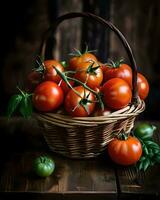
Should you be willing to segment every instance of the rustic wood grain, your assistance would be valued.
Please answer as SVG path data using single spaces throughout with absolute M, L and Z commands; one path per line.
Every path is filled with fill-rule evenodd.
M 160 171 L 160 167 L 158 164 L 148 169 L 145 173 L 137 171 L 135 167 L 117 167 L 117 174 L 119 185 L 120 192 L 123 197 L 125 197 L 125 195 L 133 194 L 135 195 L 137 194 L 141 196 L 150 195 L 150 198 L 156 198 L 156 196 L 159 196 L 160 198 L 160 176 L 159 169 Z M 158 122 L 149 122 L 157 126 L 157 129 L 155 133 L 155 139 L 159 144 L 160 140 L 159 141 L 160 133 L 160 123 Z
M 78 18 L 80 19 L 74 19 L 68 20 L 62 23 L 58 28 L 55 35 L 56 44 L 54 48 L 52 53 L 54 58 L 58 60 L 64 60 L 68 61 L 69 57 L 70 59 L 69 52 L 70 54 L 73 50 L 73 48 L 75 48 L 80 49 L 81 41 L 81 34 L 82 28 L 81 30 L 82 23 L 82 19 Z M 59 2 L 58 0 L 58 5 L 59 11 L 58 16 L 65 14 L 69 12 L 81 12 L 82 10 L 82 1 L 76 0 L 71 0 L 67 1 L 61 0 Z
M 131 45 L 136 57 L 137 62 L 140 71 L 145 73 L 150 79 L 151 81 L 155 74 L 154 68 L 156 64 L 159 59 L 159 52 L 154 49 L 151 51 L 153 45 L 158 41 L 160 37 L 158 33 L 160 30 L 158 25 L 160 21 L 159 9 L 160 7 L 160 1 L 156 0 L 152 1 L 152 2 L 148 0 L 144 1 L 140 1 L 136 0 L 131 2 L 125 0 L 115 1 L 117 0 L 112 0 L 111 9 L 111 15 L 110 19 L 122 32 Z M 115 36 L 111 32 L 111 37 L 110 52 L 113 57 L 118 57 L 122 56 L 122 57 L 126 58 L 126 54 L 124 53 L 124 49 L 120 46 L 118 41 Z
M 89 160 L 72 160 L 61 157 L 45 151 L 38 152 L 30 152 L 15 154 L 5 165 L 2 171 L 0 181 L 0 191 L 8 193 L 13 192 L 17 193 L 21 192 L 34 193 L 50 193 L 54 195 L 58 193 L 66 195 L 66 199 L 70 197 L 76 197 L 85 196 L 85 194 L 89 197 L 95 194 L 99 197 L 115 197 L 117 192 L 116 185 L 114 170 L 110 166 L 110 164 L 101 158 Z M 32 171 L 32 163 L 34 158 L 39 155 L 48 155 L 54 159 L 56 164 L 55 172 L 49 177 L 45 178 L 40 178 L 35 175 Z M 97 197 L 92 199 L 98 199 Z
M 110 32 L 109 28 L 107 29 L 105 29 L 102 25 L 98 23 L 94 23 L 93 21 L 89 21 L 84 18 L 83 20 L 82 29 L 82 37 L 81 41 L 82 49 L 84 50 L 87 43 L 90 50 L 97 50 L 96 54 L 98 58 L 101 62 L 106 63 L 107 60 L 109 56 L 109 36 Z M 105 1 L 103 0 L 99 1 L 95 1 L 89 0 L 87 1 L 83 0 L 83 11 L 86 12 L 90 12 L 99 16 L 107 20 L 109 20 L 110 16 L 110 0 Z
M 49 150 L 41 137 L 38 137 L 42 134 L 37 131 L 36 123 L 30 119 L 26 124 L 21 118 L 15 118 L 8 122 L 1 117 L 0 122 L 1 130 L 5 130 L 6 140 L 10 137 L 12 145 L 11 148 L 8 152 L 6 151 L 8 146 L 6 144 L 6 149 L 1 150 L 1 160 L 2 164 L 0 166 L 0 199 L 10 199 L 14 196 L 18 199 L 24 198 L 33 199 L 53 199 L 76 199 L 101 199 L 105 198 L 110 199 L 144 199 L 148 197 L 151 199 L 158 199 L 160 196 L 160 189 L 159 191 L 160 180 L 159 165 L 156 165 L 148 170 L 144 173 L 137 172 L 134 167 L 121 167 L 113 164 L 106 156 L 102 155 L 95 159 L 81 160 L 74 160 L 65 158 L 51 152 Z M 50 155 L 55 161 L 56 165 L 55 172 L 49 177 L 45 179 L 37 177 L 32 170 L 32 163 L 34 158 L 39 155 Z M 155 141 L 160 141 L 160 122 L 153 122 L 149 121 L 150 123 L 155 124 L 158 128 L 155 137 Z M 27 134 L 32 139 L 27 140 L 27 138 Z M 19 137 L 19 141 L 17 144 L 16 141 Z M 20 146 L 13 146 L 22 143 Z M 27 141 L 25 145 L 23 139 Z M 2 131 L 0 136 L 3 136 Z M 20 137 L 21 134 L 25 137 Z

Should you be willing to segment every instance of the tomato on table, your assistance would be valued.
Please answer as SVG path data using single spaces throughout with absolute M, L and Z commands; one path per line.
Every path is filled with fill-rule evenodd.
M 38 156 L 38 157 L 34 159 L 33 164 L 33 169 L 36 174 L 37 175 L 41 177 L 47 177 L 51 175 L 55 169 L 55 164 L 54 160 L 53 160 L 47 156 Z
M 39 111 L 47 112 L 49 111 L 53 111 L 57 109 L 63 102 L 64 96 L 62 89 L 56 83 L 49 81 L 45 81 L 38 85 L 34 91 L 32 100 L 33 102 L 34 107 Z
M 127 82 L 122 79 L 118 78 L 114 78 L 109 80 L 103 85 L 102 89 L 103 99 L 105 105 L 110 108 L 114 110 L 117 110 L 126 107 L 131 101 L 132 96 L 132 92 L 130 87 Z
M 153 136 L 154 132 L 156 129 L 157 128 L 153 125 L 146 122 L 142 122 L 140 123 L 135 127 L 134 131 L 134 135 L 139 138 L 143 140 L 150 140 Z
M 142 146 L 140 142 L 137 138 L 130 136 L 128 138 L 122 139 L 114 138 L 108 145 L 108 153 L 111 159 L 116 163 L 122 165 L 131 165 L 136 163 L 140 158 L 142 154 Z
M 78 117 L 84 117 L 88 116 L 94 111 L 95 105 L 95 97 L 93 93 L 86 89 L 82 86 L 78 86 L 76 87 L 75 87 L 68 92 L 65 98 L 64 104 L 65 108 L 65 109 L 71 116 Z

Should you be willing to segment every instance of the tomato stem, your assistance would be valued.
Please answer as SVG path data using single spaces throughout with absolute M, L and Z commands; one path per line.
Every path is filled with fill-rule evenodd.
M 61 75 L 60 76 L 65 82 L 68 86 L 70 88 L 81 98 L 82 98 L 79 92 L 76 91 L 69 82 L 69 80 L 68 82 L 69 77 L 65 75 L 66 74 L 61 72 L 55 67 L 54 66 L 55 71 L 59 74 L 57 75 Z
M 95 91 L 89 87 L 84 83 L 77 79 L 70 77 L 66 76 L 65 73 L 67 72 L 60 72 L 56 67 L 55 69 L 56 71 L 60 76 L 73 91 L 81 98 L 82 98 L 80 94 L 72 87 L 68 80 L 71 80 L 79 84 L 85 88 L 86 89 L 93 93 L 96 97 L 100 105 L 102 110 L 104 110 L 104 105 L 102 100 L 100 94 Z
M 87 89 L 95 95 L 98 100 L 99 104 L 100 102 L 101 108 L 103 111 L 104 109 L 104 105 L 100 95 L 95 91 L 93 90 L 85 84 L 82 82 L 76 79 L 71 77 L 66 77 L 70 80 L 72 80 L 81 85 L 86 89 Z
M 113 60 L 109 59 L 107 60 L 109 61 L 106 65 L 110 67 L 111 68 L 119 68 L 122 63 L 124 63 L 124 59 L 122 58 L 119 60 L 114 62 Z
M 128 134 L 124 133 L 120 133 L 118 136 L 118 139 L 123 140 L 127 140 L 128 138 Z
M 26 95 L 17 85 L 17 89 L 18 89 L 24 98 Z
M 71 56 L 74 56 L 79 57 L 86 53 L 98 52 L 96 51 L 98 50 L 88 50 L 88 45 L 86 45 L 86 48 L 84 52 L 83 53 L 79 50 L 75 48 L 74 49 L 73 48 L 74 52 L 68 54 Z
M 89 74 L 93 74 L 96 75 L 96 73 L 97 75 L 96 70 L 101 66 L 97 64 L 98 65 L 94 67 L 92 66 L 96 63 L 94 62 L 92 62 L 87 69 L 87 73 Z

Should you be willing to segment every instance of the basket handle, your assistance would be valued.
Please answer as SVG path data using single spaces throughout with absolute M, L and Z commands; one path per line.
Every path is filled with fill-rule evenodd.
M 110 22 L 94 14 L 86 12 L 87 13 L 81 12 L 83 13 L 76 12 L 73 12 L 66 14 L 59 17 L 56 20 L 48 29 L 45 33 L 43 38 L 40 50 L 40 54 L 43 58 L 45 56 L 46 46 L 46 44 L 48 37 L 56 31 L 56 29 L 60 23 L 67 19 L 75 18 L 80 17 L 85 17 L 89 19 L 94 20 L 98 22 L 108 28 L 108 27 L 117 35 L 125 49 L 129 58 L 133 74 L 132 77 L 132 103 L 137 103 L 138 101 L 137 82 L 137 67 L 136 62 L 134 58 L 132 50 L 130 46 L 122 33 Z

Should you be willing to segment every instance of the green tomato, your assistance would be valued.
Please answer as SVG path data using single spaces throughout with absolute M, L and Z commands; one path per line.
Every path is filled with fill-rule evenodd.
M 46 156 L 40 156 L 36 158 L 33 162 L 33 169 L 36 174 L 41 177 L 45 177 L 50 176 L 53 172 L 55 168 L 55 162 L 50 158 Z
M 141 123 L 137 125 L 134 131 L 134 135 L 139 138 L 143 140 L 151 139 L 155 130 L 156 130 L 156 127 L 150 124 L 146 123 Z

